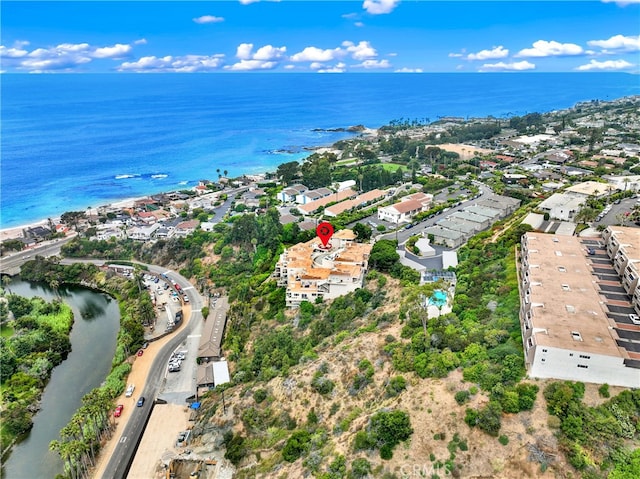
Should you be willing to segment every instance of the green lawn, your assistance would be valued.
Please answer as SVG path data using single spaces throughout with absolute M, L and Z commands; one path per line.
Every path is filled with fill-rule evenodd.
M 406 167 L 407 166 L 398 164 L 392 163 L 383 163 L 381 164 L 384 169 L 391 172 L 394 172 L 401 167 L 406 169 Z

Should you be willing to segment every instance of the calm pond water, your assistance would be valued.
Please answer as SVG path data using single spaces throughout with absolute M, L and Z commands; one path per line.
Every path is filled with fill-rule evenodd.
M 81 397 L 103 382 L 110 370 L 119 328 L 119 311 L 117 301 L 107 295 L 80 288 L 60 288 L 59 293 L 65 303 L 72 307 L 74 314 L 74 321 L 71 337 L 72 350 L 65 361 L 54 369 L 50 380 L 45 389 L 42 399 L 42 408 L 34 418 L 34 426 L 28 436 L 16 446 L 2 468 L 2 477 L 8 479 L 28 479 L 53 478 L 58 474 L 63 472 L 63 464 L 58 454 L 48 450 L 50 441 L 58 438 L 59 432 L 68 422 L 74 413 L 81 405 Z M 27 297 L 39 296 L 52 301 L 56 296 L 55 292 L 45 286 L 14 280 L 8 285 L 11 292 Z

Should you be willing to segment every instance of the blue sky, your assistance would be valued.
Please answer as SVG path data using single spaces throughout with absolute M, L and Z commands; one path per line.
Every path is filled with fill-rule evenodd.
M 608 71 L 640 72 L 640 0 L 540 1 L 435 1 L 427 0 L 279 1 L 257 0 L 173 2 L 169 1 L 84 1 L 4 1 L 0 2 L 0 70 L 4 73 L 88 73 L 197 72 L 228 73 L 253 71 L 268 72 L 362 73 L 369 72 L 585 72 Z

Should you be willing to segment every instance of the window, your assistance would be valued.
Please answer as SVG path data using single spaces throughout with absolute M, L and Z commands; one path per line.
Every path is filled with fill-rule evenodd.
M 573 357 L 573 353 L 570 353 L 569 356 L 572 357 Z
M 577 367 L 580 368 L 587 369 L 588 367 L 589 366 L 585 365 L 578 364 Z
M 580 355 L 578 356 L 582 359 L 590 359 L 590 356 L 588 355 Z
M 561 286 L 563 291 L 570 291 L 571 289 L 569 285 L 567 284 L 562 284 Z
M 542 357 L 541 362 L 545 362 L 545 358 L 543 358 Z
M 572 338 L 576 341 L 582 341 L 581 335 L 580 333 L 576 331 L 572 331 L 571 334 Z
M 566 268 L 562 266 L 558 266 L 558 271 L 562 273 L 565 273 L 566 272 Z
M 548 350 L 546 349 L 542 349 L 543 354 L 544 353 L 548 352 Z

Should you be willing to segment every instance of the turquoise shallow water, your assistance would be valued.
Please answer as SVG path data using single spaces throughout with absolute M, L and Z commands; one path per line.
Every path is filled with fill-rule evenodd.
M 279 164 L 309 156 L 308 147 L 328 145 L 351 134 L 325 130 L 361 124 L 375 128 L 399 118 L 436 120 L 442 116 L 507 116 L 571 107 L 577 102 L 595 99 L 608 100 L 640 93 L 639 77 L 626 74 L 544 74 L 540 73 L 484 74 L 362 74 L 328 75 L 306 74 L 170 74 L 148 75 L 123 74 L 3 75 L 1 84 L 0 161 L 0 228 L 11 227 L 118 200 L 194 186 L 199 179 L 215 179 L 226 170 L 230 176 L 275 170 Z

